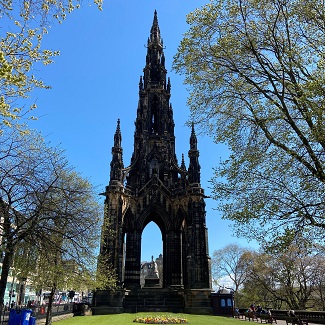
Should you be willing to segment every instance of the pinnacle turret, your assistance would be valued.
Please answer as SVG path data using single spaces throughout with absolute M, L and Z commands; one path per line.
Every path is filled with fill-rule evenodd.
M 118 119 L 117 124 L 116 133 L 115 131 L 114 140 L 114 147 L 121 148 L 121 144 L 122 138 L 120 128 L 120 119 Z
M 120 121 L 118 118 L 116 131 L 114 135 L 114 145 L 112 148 L 112 160 L 110 166 L 111 166 L 110 177 L 110 183 L 113 181 L 117 181 L 122 182 L 122 171 L 124 167 L 123 162 L 123 150 L 121 146 L 122 138 L 120 128 Z
M 190 149 L 193 150 L 197 150 L 197 138 L 195 132 L 194 126 L 194 122 L 192 122 L 192 127 L 190 141 Z
M 186 171 L 186 167 L 184 158 L 184 154 L 182 154 L 182 160 L 180 168 L 181 168 L 181 169 Z
M 190 184 L 194 183 L 199 184 L 200 182 L 200 167 L 201 169 L 199 162 L 199 152 L 197 149 L 197 138 L 195 133 L 194 124 L 192 121 L 192 129 L 190 139 L 190 149 L 188 153 L 188 154 L 190 161 L 189 165 L 188 174 Z

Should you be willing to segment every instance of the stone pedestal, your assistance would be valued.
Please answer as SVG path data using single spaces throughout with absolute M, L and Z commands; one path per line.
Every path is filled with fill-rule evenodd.
M 114 291 L 106 290 L 97 290 L 94 295 L 92 305 L 93 303 L 92 309 L 93 315 L 112 314 L 122 313 L 124 312 L 124 308 L 123 303 L 125 295 L 125 290 L 121 289 L 118 289 Z
M 192 289 L 190 290 L 186 290 L 185 293 L 185 312 L 191 314 L 199 314 L 206 315 L 213 314 L 213 311 L 211 301 L 211 289 Z
M 145 280 L 145 284 L 144 286 L 145 288 L 150 287 L 150 288 L 153 287 L 160 287 L 160 283 L 159 278 L 154 278 L 146 277 Z
M 155 263 L 154 258 L 152 255 L 152 260 L 150 264 L 148 269 L 148 273 L 145 277 L 145 284 L 144 286 L 145 288 L 149 287 L 155 287 L 159 288 L 160 286 L 160 281 L 157 266 L 156 261 Z

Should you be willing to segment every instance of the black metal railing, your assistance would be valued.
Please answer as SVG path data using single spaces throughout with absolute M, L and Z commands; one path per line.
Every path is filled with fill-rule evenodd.
M 325 324 L 325 311 L 311 311 L 299 310 L 295 310 L 295 315 L 299 318 L 308 320 L 309 323 L 321 324 Z M 278 319 L 282 319 L 284 320 L 287 316 L 288 318 L 287 312 L 289 311 L 285 310 L 272 310 L 272 315 L 273 315 Z
M 299 318 L 308 320 L 309 323 L 320 324 L 325 324 L 325 311 L 311 311 L 299 310 L 295 310 L 295 315 Z M 277 310 L 271 309 L 271 313 L 276 319 L 281 320 L 285 320 L 288 316 L 288 310 Z M 248 308 L 240 308 L 239 310 L 238 308 L 239 318 L 240 316 L 244 317 L 245 316 L 245 312 Z
M 48 306 L 46 305 L 41 305 L 39 306 L 32 306 L 28 307 L 16 308 L 17 312 L 23 309 L 27 309 L 32 310 L 32 314 L 31 315 L 37 319 L 43 319 L 46 317 Z M 65 314 L 73 313 L 73 303 L 69 303 L 67 304 L 56 304 L 52 306 L 52 317 Z M 0 315 L 0 325 L 7 325 L 9 320 L 10 310 L 4 310 Z

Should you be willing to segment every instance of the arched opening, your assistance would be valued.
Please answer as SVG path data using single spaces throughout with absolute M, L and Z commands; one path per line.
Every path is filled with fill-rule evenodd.
M 156 276 L 159 278 L 159 286 L 162 287 L 163 279 L 163 256 L 162 258 L 163 250 L 163 245 L 162 234 L 160 229 L 155 222 L 152 221 L 147 224 L 142 233 L 141 244 L 141 261 L 140 280 L 140 284 L 143 288 L 146 284 L 146 278 L 152 278 L 153 281 Z

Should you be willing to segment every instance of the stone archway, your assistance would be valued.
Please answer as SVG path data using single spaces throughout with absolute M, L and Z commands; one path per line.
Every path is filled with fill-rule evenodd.
M 126 213 L 125 223 L 122 231 L 126 234 L 125 257 L 124 287 L 128 289 L 138 288 L 140 284 L 141 247 L 141 235 L 146 226 L 150 222 L 155 222 L 159 228 L 162 234 L 163 250 L 163 273 L 165 274 L 163 283 L 163 287 L 177 286 L 182 287 L 183 285 L 183 272 L 182 247 L 184 246 L 182 243 L 182 234 L 181 227 L 182 223 L 179 218 L 173 218 L 165 211 L 156 205 L 152 205 L 137 216 L 135 216 L 131 213 Z M 128 218 L 134 218 L 132 223 Z
M 161 230 L 155 222 L 151 221 L 145 227 L 142 233 L 141 238 L 141 259 L 140 280 L 140 284 L 141 288 L 150 287 L 163 288 L 163 242 Z

